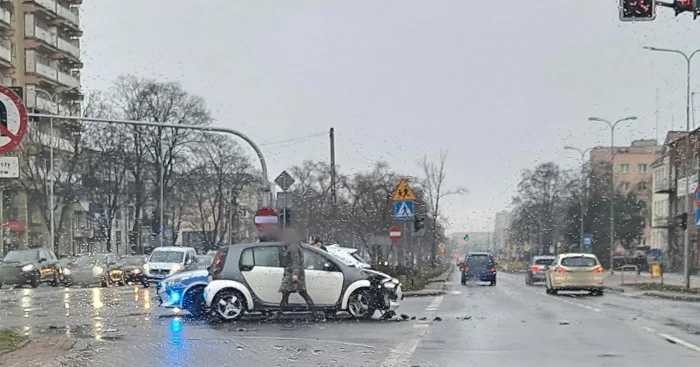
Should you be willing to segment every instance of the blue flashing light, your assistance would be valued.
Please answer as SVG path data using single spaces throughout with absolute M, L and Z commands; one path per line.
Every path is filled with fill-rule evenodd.
M 180 300 L 180 294 L 176 291 L 172 291 L 174 292 L 171 292 L 170 296 L 173 302 L 179 302 Z

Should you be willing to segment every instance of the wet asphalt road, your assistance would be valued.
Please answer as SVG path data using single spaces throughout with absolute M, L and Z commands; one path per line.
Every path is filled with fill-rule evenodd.
M 133 287 L 102 289 L 55 289 L 51 288 L 0 290 L 0 327 L 11 327 L 29 334 L 69 335 L 93 341 L 95 350 L 69 364 L 73 366 L 193 366 L 228 365 L 251 366 L 512 366 L 547 366 L 564 364 L 568 366 L 636 366 L 663 363 L 678 366 L 698 366 L 700 361 L 700 304 L 653 299 L 632 294 L 608 293 L 602 297 L 568 295 L 548 296 L 540 286 L 526 287 L 522 275 L 500 274 L 497 287 L 451 284 L 451 292 L 443 296 L 405 299 L 399 311 L 417 320 L 359 322 L 348 320 L 317 322 L 306 322 L 300 317 L 265 323 L 258 320 L 249 320 L 228 324 L 218 324 L 164 316 L 170 314 L 157 308 L 152 289 Z

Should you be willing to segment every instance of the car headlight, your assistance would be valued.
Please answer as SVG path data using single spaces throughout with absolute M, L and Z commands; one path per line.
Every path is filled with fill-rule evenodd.
M 93 276 L 97 276 L 101 275 L 104 271 L 103 267 L 95 266 L 92 271 Z
M 71 273 L 70 269 L 66 268 L 63 269 L 63 274 L 66 275 L 70 275 Z
M 181 264 L 174 264 L 170 271 L 170 274 L 172 274 L 182 269 L 183 268 Z
M 141 273 L 141 270 L 139 269 L 134 269 L 130 272 L 133 274 L 137 274 Z
M 389 289 L 394 289 L 396 288 L 396 284 L 390 281 L 388 282 L 386 282 L 383 284 L 384 288 Z
M 34 270 L 34 266 L 31 264 L 27 264 L 29 265 L 26 265 L 21 268 L 22 270 L 22 271 L 26 272 L 30 272 L 30 271 Z
M 143 267 L 145 271 L 151 270 L 150 269 L 150 268 L 148 264 L 144 264 Z

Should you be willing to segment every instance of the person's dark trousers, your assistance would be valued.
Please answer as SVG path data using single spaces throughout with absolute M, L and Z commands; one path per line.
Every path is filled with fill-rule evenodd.
M 307 305 L 308 310 L 315 316 L 316 310 L 313 301 L 307 291 L 302 291 L 298 293 L 305 301 Z M 283 311 L 288 308 L 289 298 L 292 292 L 282 292 L 282 299 L 280 305 L 280 309 L 277 314 L 277 318 L 281 317 Z

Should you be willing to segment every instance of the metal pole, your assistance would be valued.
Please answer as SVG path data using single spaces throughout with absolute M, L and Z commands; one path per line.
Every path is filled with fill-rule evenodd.
M 674 53 L 681 55 L 686 60 L 686 129 L 688 133 L 685 144 L 686 147 L 684 163 L 685 171 L 686 191 L 684 196 L 685 204 L 685 209 L 689 219 L 691 218 L 692 208 L 690 186 L 691 168 L 690 161 L 692 160 L 694 147 L 690 148 L 693 141 L 690 136 L 691 128 L 691 92 L 690 88 L 691 78 L 691 63 L 692 59 L 700 50 L 700 49 L 694 51 L 689 55 L 679 50 L 651 47 L 644 47 L 645 50 Z M 683 263 L 685 284 L 685 288 L 690 288 L 690 226 L 688 222 L 684 231 L 684 259 Z M 695 222 L 699 219 L 695 217 Z
M 589 148 L 585 150 L 569 146 L 563 148 L 566 150 L 575 150 L 581 154 L 581 177 L 580 218 L 580 249 L 583 254 L 584 250 L 584 226 L 585 212 L 584 208 L 585 204 L 586 186 L 585 167 L 585 154 L 593 148 Z
M 261 190 L 266 194 L 262 196 L 263 202 L 263 206 L 269 205 L 272 201 L 272 192 L 269 181 L 267 165 L 263 153 L 257 144 L 250 138 L 246 135 L 236 130 L 228 128 L 209 126 L 199 126 L 176 124 L 151 122 L 131 120 L 116 119 L 64 116 L 60 118 L 64 120 L 81 121 L 87 121 L 103 123 L 110 123 L 137 126 L 159 127 L 164 128 L 181 129 L 229 134 L 234 135 L 242 139 L 252 147 L 256 154 L 260 162 L 263 182 Z M 39 118 L 48 118 L 54 115 L 30 113 L 27 116 Z
M 163 142 L 161 139 L 161 152 L 160 173 L 160 196 L 159 200 L 160 212 L 160 244 L 162 247 L 163 243 L 165 226 L 164 225 L 164 178 L 165 162 L 165 158 L 163 146 Z
M 54 169 L 54 151 L 53 146 L 54 142 L 53 123 L 53 115 L 49 118 L 50 128 L 50 137 L 51 135 L 50 144 L 49 161 L 50 168 L 48 174 L 49 174 L 50 182 L 49 191 L 50 201 L 49 205 L 50 209 L 50 227 L 51 247 L 57 255 L 59 253 L 58 249 L 58 245 L 55 239 L 55 221 L 54 214 L 55 210 L 54 197 L 54 188 L 55 184 Z
M 288 220 L 287 203 L 287 194 L 286 190 L 283 190 L 283 196 L 284 194 L 283 201 L 283 206 L 282 210 L 284 214 L 283 225 L 283 229 L 286 229 L 287 220 Z M 286 180 L 286 176 L 285 175 L 284 180 L 285 188 L 287 184 Z

